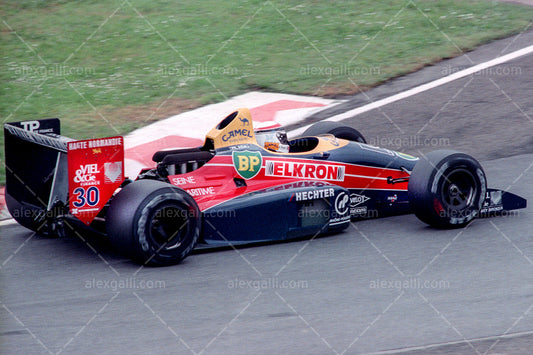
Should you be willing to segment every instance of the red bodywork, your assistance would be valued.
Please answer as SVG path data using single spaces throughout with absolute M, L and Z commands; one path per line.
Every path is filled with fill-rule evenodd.
M 244 194 L 283 184 L 306 180 L 327 181 L 336 185 L 352 189 L 390 190 L 407 191 L 407 183 L 396 184 L 394 187 L 387 183 L 387 178 L 391 177 L 394 179 L 408 177 L 407 173 L 393 169 L 379 168 L 335 162 L 316 162 L 318 160 L 293 158 L 286 155 L 278 157 L 263 156 L 261 168 L 258 174 L 250 179 L 246 180 L 246 186 L 236 187 L 234 179 L 241 179 L 231 155 L 217 155 L 201 168 L 190 173 L 168 176 L 170 183 L 183 189 L 193 196 L 202 211 L 228 200 Z M 320 179 L 317 171 L 320 167 L 325 167 L 326 174 Z M 328 167 L 330 172 L 343 172 L 338 176 L 327 175 Z

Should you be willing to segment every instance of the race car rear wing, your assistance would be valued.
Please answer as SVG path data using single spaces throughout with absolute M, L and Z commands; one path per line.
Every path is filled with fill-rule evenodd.
M 60 124 L 58 119 L 53 118 L 44 120 L 9 123 L 4 124 L 5 148 L 6 184 L 6 203 L 11 213 L 15 219 L 22 220 L 21 224 L 30 227 L 39 221 L 56 206 L 60 204 L 68 205 L 67 157 L 68 141 L 72 140 L 60 135 Z
M 12 122 L 4 124 L 6 180 L 6 204 L 13 217 L 21 224 L 34 230 L 44 224 L 68 214 L 76 217 L 88 226 L 92 222 L 124 179 L 123 156 L 123 137 L 115 137 L 77 141 L 61 135 L 59 118 L 19 122 Z

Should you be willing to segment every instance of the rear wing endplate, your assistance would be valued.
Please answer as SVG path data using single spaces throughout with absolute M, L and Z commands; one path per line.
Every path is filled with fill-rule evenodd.
M 123 137 L 102 138 L 77 141 L 61 135 L 59 118 L 18 122 L 12 122 L 4 124 L 6 179 L 6 204 L 11 214 L 19 223 L 33 230 L 38 229 L 45 219 L 61 217 L 61 214 L 71 214 L 86 224 L 90 224 L 102 209 L 115 191 L 124 180 L 124 156 Z

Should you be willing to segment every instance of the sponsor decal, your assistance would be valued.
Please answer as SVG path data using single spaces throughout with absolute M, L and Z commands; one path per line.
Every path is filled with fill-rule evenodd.
M 236 144 L 238 145 L 233 145 L 226 148 L 229 148 L 231 150 L 236 150 L 238 151 L 243 150 L 250 149 L 251 145 L 249 144 Z
M 243 126 L 250 126 L 250 124 L 249 120 L 245 117 L 238 117 L 238 119 L 242 122 Z
M 395 152 L 395 154 L 399 157 L 407 160 L 414 161 L 418 160 L 419 158 L 408 154 L 399 152 Z
M 496 191 L 487 192 L 487 195 L 489 195 L 491 204 L 494 205 L 498 205 L 502 204 L 502 191 L 498 191 L 500 190 Z
M 21 124 L 23 129 L 27 131 L 33 132 L 38 130 L 40 126 L 40 122 L 38 121 L 24 121 L 19 123 Z
M 123 145 L 123 137 L 114 137 L 110 138 L 106 138 L 78 141 L 68 142 L 68 148 L 69 152 L 74 150 L 78 150 L 90 148 L 111 147 Z M 103 151 L 99 151 L 97 150 L 92 153 L 98 153 Z
M 91 148 L 105 147 L 114 146 L 122 144 L 122 137 L 117 137 L 113 138 L 106 138 L 90 140 L 88 142 L 88 147 Z
M 338 147 L 340 145 L 336 137 L 332 135 L 324 135 L 326 136 L 321 136 L 322 139 L 328 142 L 334 146 Z
M 69 151 L 84 149 L 86 149 L 88 144 L 87 141 L 77 141 L 73 142 L 69 142 L 68 147 Z
M 260 152 L 242 151 L 233 151 L 232 156 L 233 164 L 237 172 L 242 178 L 247 179 L 251 179 L 257 175 L 261 169 L 262 165 L 262 156 Z
M 107 183 L 114 183 L 122 180 L 123 178 L 122 173 L 123 169 L 121 160 L 116 162 L 110 162 L 104 163 L 104 174 L 105 178 L 104 182 Z
M 345 167 L 340 165 L 306 163 L 302 163 L 287 161 L 286 162 L 269 160 L 265 164 L 265 176 L 280 177 L 298 178 L 337 181 L 344 181 Z
M 197 188 L 189 189 L 185 190 L 192 196 L 195 197 L 200 196 L 213 195 L 215 194 L 215 190 L 214 187 L 200 187 L 202 188 Z
M 318 181 L 297 181 L 291 183 L 273 187 L 266 190 L 271 191 L 276 191 L 305 187 L 319 187 L 330 186 L 330 184 L 326 182 Z
M 398 198 L 396 194 L 395 194 L 391 196 L 386 197 L 388 198 L 386 199 L 391 203 L 395 203 L 397 199 Z
M 25 140 L 58 149 L 63 152 L 67 152 L 67 146 L 66 142 L 62 140 L 58 140 L 53 137 L 43 136 L 43 134 L 50 134 L 48 133 L 60 134 L 60 126 L 59 119 L 52 118 L 50 119 L 17 122 L 7 123 L 3 126 L 9 133 Z
M 68 156 L 69 196 L 69 205 L 71 213 L 86 224 L 90 224 L 122 182 L 124 178 L 123 155 L 123 137 L 107 138 L 68 142 Z
M 486 192 L 486 196 L 485 201 L 481 210 L 480 209 L 480 214 L 495 212 L 501 211 L 505 208 L 503 208 L 502 197 L 502 191 L 498 190 L 494 191 Z
M 374 146 L 362 143 L 358 143 L 358 144 L 362 149 L 378 153 L 383 154 L 390 156 L 394 156 L 395 154 L 396 153 L 392 151 L 387 149 Z
M 222 136 L 222 141 L 226 142 L 233 138 L 253 138 L 253 133 L 251 130 L 247 129 L 238 129 L 230 131 L 229 132 L 223 135 Z
M 327 189 L 322 189 L 307 191 L 297 192 L 292 194 L 288 201 L 305 201 L 326 198 L 333 196 L 335 192 L 333 188 L 329 188 Z
M 370 198 L 364 195 L 360 195 L 355 193 L 351 193 L 350 196 L 350 213 L 352 216 L 361 215 L 366 215 L 367 211 L 367 207 L 365 206 L 358 206 L 369 200 L 370 200 Z
M 350 204 L 349 203 L 350 199 L 349 195 L 345 192 L 344 191 L 340 193 L 339 194 L 335 201 L 335 209 L 338 215 L 341 216 L 345 215 L 349 209 Z
M 355 207 L 369 200 L 370 200 L 370 198 L 364 195 L 360 195 L 355 193 L 351 193 L 350 196 L 350 205 L 351 207 Z
M 350 197 L 347 192 L 341 191 L 337 196 L 335 200 L 335 204 L 334 205 L 337 216 L 334 218 L 330 219 L 329 224 L 333 226 L 334 225 L 345 223 L 345 222 L 350 220 Z
M 483 214 L 495 212 L 501 211 L 504 209 L 503 206 L 504 205 L 498 205 L 494 206 L 490 206 L 484 207 L 480 210 L 480 212 L 478 213 Z
M 367 216 L 367 206 L 358 206 L 360 207 L 351 208 L 351 212 L 350 210 L 351 216 L 357 217 L 358 216 L 362 217 Z
M 265 142 L 264 147 L 264 148 L 268 150 L 272 150 L 276 151 L 279 150 L 279 143 L 271 142 Z
M 98 168 L 98 164 L 87 164 L 85 165 L 80 165 L 78 169 L 76 169 L 74 178 L 73 179 L 74 182 L 80 184 L 80 186 L 92 185 L 96 185 L 100 184 L 95 175 L 100 173 Z
M 194 176 L 190 176 L 188 177 L 176 177 L 172 178 L 171 182 L 175 185 L 194 184 L 196 183 L 195 177 Z

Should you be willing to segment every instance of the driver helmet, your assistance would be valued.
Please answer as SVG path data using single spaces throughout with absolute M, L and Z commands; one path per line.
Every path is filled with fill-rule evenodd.
M 270 121 L 268 122 L 263 122 L 259 124 L 255 125 L 255 134 L 256 140 L 259 145 L 265 149 L 272 151 L 285 153 L 289 152 L 289 146 L 286 132 L 280 124 L 276 122 Z

